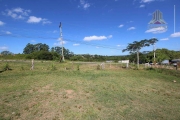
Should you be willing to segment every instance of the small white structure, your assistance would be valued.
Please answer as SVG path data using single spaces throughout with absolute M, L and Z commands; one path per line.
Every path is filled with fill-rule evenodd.
M 107 63 L 112 63 L 114 61 L 110 60 L 108 61 L 105 62 Z
M 164 60 L 160 63 L 164 65 L 169 65 L 169 60 Z
M 122 61 L 118 61 L 118 63 L 125 63 L 126 64 L 126 68 L 130 67 L 129 66 L 129 60 L 120 60 Z
M 120 60 L 122 61 L 118 61 L 118 63 L 129 63 L 129 60 Z
M 143 64 L 145 65 L 145 68 L 148 67 L 152 66 L 148 63 Z

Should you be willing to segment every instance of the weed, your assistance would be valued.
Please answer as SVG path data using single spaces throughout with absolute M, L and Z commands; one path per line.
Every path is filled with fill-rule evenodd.
M 80 69 L 80 65 L 77 65 L 77 71 L 81 70 Z
M 98 71 L 99 69 L 100 71 L 101 67 L 98 63 L 97 68 Z
M 51 66 L 51 70 L 57 70 L 56 66 L 53 64 Z
M 21 66 L 21 70 L 24 70 L 24 68 L 25 67 Z
M 9 65 L 10 64 L 6 63 L 3 69 L 3 71 L 12 70 Z

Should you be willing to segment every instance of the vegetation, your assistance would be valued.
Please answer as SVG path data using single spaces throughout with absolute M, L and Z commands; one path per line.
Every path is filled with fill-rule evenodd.
M 97 70 L 97 64 L 64 63 L 58 64 L 57 62 L 49 61 L 34 61 L 34 70 L 30 70 L 31 65 L 31 61 L 15 61 L 13 62 L 8 62 L 8 66 L 11 66 L 12 71 L 5 71 L 0 74 L 0 119 L 26 119 L 30 120 L 37 119 L 64 119 L 68 120 L 77 119 L 81 120 L 92 119 L 101 119 L 105 120 L 116 119 L 159 119 L 157 120 L 171 119 L 176 120 L 180 118 L 180 98 L 179 94 L 180 88 L 180 81 L 179 76 L 174 76 L 171 74 L 166 74 L 166 71 L 157 71 L 157 69 L 145 70 L 141 69 L 137 71 L 132 69 L 124 69 L 118 64 L 105 65 L 105 69 L 101 70 Z M 0 62 L 0 69 L 3 69 L 7 62 Z M 72 67 L 68 70 L 63 68 L 67 67 Z M 179 75 L 179 71 L 171 70 L 173 72 L 177 72 Z
M 111 56 L 97 55 L 83 54 L 79 55 L 75 54 L 69 50 L 65 48 L 63 48 L 65 60 L 75 61 L 94 62 L 101 62 L 111 60 L 115 62 L 117 62 L 120 60 L 130 60 L 130 62 L 142 63 L 152 62 L 154 61 L 154 51 L 142 51 L 141 53 L 140 49 L 145 46 L 153 45 L 157 40 L 153 38 L 153 39 L 137 41 L 135 41 L 127 46 L 128 47 L 122 51 L 130 51 L 130 55 L 118 56 Z M 13 54 L 12 52 L 8 51 L 2 51 L 0 56 L 0 60 L 5 60 L 10 59 L 17 60 L 19 59 L 24 60 L 28 59 L 45 60 L 49 60 L 60 61 L 61 56 L 62 58 L 61 52 L 62 54 L 62 48 L 60 47 L 52 47 L 49 51 L 49 46 L 45 44 L 39 43 L 34 45 L 29 43 L 25 46 L 23 53 L 24 54 Z M 170 60 L 176 59 L 180 59 L 180 51 L 175 51 L 162 48 L 163 49 L 158 49 L 155 51 L 156 53 L 156 62 L 162 63 L 161 62 L 166 59 Z
M 48 51 L 49 50 L 49 46 L 45 44 L 40 43 L 36 44 L 33 45 L 33 44 L 28 43 L 24 49 L 23 52 L 25 54 L 30 54 L 34 52 L 41 51 Z
M 13 53 L 9 51 L 2 51 L 1 54 L 2 55 L 6 56 L 7 55 L 13 55 Z
M 137 54 L 137 67 L 139 70 L 139 55 L 140 49 L 147 46 L 154 45 L 158 40 L 154 38 L 153 38 L 149 40 L 146 40 L 146 39 L 139 41 L 134 41 L 133 43 L 129 43 L 127 47 L 127 48 L 122 50 L 123 52 L 128 51 L 130 51 L 130 53 L 136 52 Z

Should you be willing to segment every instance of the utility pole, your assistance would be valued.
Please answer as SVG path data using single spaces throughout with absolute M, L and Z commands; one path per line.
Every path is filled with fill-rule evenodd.
M 60 30 L 60 41 L 62 44 L 62 61 L 64 61 L 63 46 L 63 42 L 62 33 L 62 26 L 61 21 L 59 26 Z

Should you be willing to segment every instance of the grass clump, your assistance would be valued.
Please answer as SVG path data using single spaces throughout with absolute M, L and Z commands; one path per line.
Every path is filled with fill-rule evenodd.
M 3 68 L 3 71 L 12 70 L 10 67 L 11 66 L 7 63 L 6 62 Z
M 97 68 L 98 71 L 99 69 L 100 71 L 101 67 L 98 63 Z
M 58 69 L 56 67 L 53 63 L 51 66 L 51 70 L 53 70 L 53 71 Z
M 80 65 L 78 63 L 77 67 L 77 71 L 80 71 Z
M 161 73 L 166 75 L 170 75 L 178 77 L 180 77 L 180 71 L 176 70 L 167 69 L 163 68 L 155 68 L 149 67 L 151 68 L 146 68 L 146 70 L 158 73 Z

